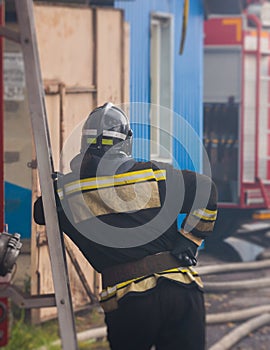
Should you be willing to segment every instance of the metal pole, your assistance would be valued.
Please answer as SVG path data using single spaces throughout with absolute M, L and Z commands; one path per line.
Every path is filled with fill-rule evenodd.
M 255 24 L 257 30 L 257 34 L 256 61 L 256 74 L 255 107 L 255 181 L 256 183 L 259 176 L 259 133 L 260 111 L 260 82 L 261 76 L 260 78 L 261 72 L 261 37 L 262 25 L 260 20 L 256 15 L 248 14 L 247 17 L 250 20 Z
M 60 333 L 62 341 L 62 346 L 64 350 L 75 350 L 78 348 L 71 297 L 69 281 L 67 270 L 66 257 L 63 244 L 63 237 L 60 228 L 57 214 L 54 189 L 52 175 L 54 170 L 53 165 L 51 148 L 45 106 L 45 99 L 39 59 L 34 21 L 34 13 L 32 0 L 15 0 L 16 6 L 16 10 L 20 32 L 20 38 L 24 59 L 26 80 L 28 91 L 29 107 L 33 133 L 36 150 L 39 175 L 41 189 L 43 196 L 43 201 L 46 225 L 52 272 L 58 316 Z

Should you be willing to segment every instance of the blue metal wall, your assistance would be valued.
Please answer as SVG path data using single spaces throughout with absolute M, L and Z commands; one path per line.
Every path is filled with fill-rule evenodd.
M 5 210 L 4 214 L 5 218 L 4 222 L 8 225 L 8 233 L 17 233 L 21 234 L 21 238 L 31 238 L 31 211 L 32 201 L 31 203 L 32 192 L 30 189 L 24 188 L 15 184 L 5 181 L 4 185 L 5 197 L 5 204 L 4 206 Z
M 203 52 L 203 7 L 202 0 L 191 0 L 186 41 L 183 55 L 179 55 L 179 50 L 182 24 L 183 6 L 183 0 L 136 0 L 132 1 L 115 1 L 115 7 L 124 9 L 125 15 L 125 20 L 130 23 L 130 96 L 131 102 L 150 102 L 150 18 L 151 12 L 162 12 L 172 14 L 174 19 L 174 112 L 183 116 L 194 129 L 201 140 L 202 134 L 202 96 Z M 175 116 L 173 128 L 175 137 L 173 150 L 175 159 L 174 164 L 183 168 L 201 170 L 201 145 L 191 139 L 195 136 L 184 127 L 182 120 Z M 147 127 L 149 115 L 145 111 L 141 115 L 138 113 L 131 114 L 131 119 L 135 135 L 135 158 L 149 159 L 149 127 Z M 177 140 L 184 140 L 188 147 L 192 155 L 191 159 Z M 141 122 L 144 126 L 139 126 Z

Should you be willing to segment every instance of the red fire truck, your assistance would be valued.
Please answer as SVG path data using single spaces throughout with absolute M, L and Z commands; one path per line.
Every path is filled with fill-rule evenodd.
M 212 176 L 217 185 L 219 193 L 219 216 L 216 227 L 217 238 L 226 237 L 236 233 L 265 232 L 270 230 L 270 3 L 266 1 L 246 1 L 239 14 L 229 14 L 209 15 L 205 21 L 204 30 L 204 143 L 209 159 L 212 171 Z M 248 235 L 256 241 L 259 237 Z

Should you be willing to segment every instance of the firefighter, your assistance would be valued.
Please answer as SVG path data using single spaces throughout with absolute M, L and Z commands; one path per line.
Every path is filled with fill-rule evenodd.
M 183 349 L 190 350 L 201 350 L 205 348 L 205 314 L 202 281 L 193 267 L 196 263 L 197 250 L 205 238 L 211 235 L 217 215 L 217 200 L 216 187 L 209 177 L 187 170 L 178 170 L 168 164 L 154 161 L 139 162 L 132 159 L 132 132 L 126 115 L 122 110 L 109 102 L 91 112 L 82 129 L 81 150 L 70 163 L 71 172 L 57 179 L 58 210 L 61 228 L 75 243 L 95 270 L 102 274 L 102 289 L 100 302 L 104 310 L 110 346 L 112 350 L 145 350 L 155 346 L 157 350 Z M 45 224 L 41 198 L 34 204 L 34 218 L 37 223 Z M 179 230 L 177 220 L 179 213 L 186 214 Z

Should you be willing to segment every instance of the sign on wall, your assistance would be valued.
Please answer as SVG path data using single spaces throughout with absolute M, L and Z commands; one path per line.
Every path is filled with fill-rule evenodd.
M 22 53 L 18 52 L 5 52 L 4 55 L 4 100 L 9 101 L 24 101 L 25 76 L 24 69 L 24 65 Z

